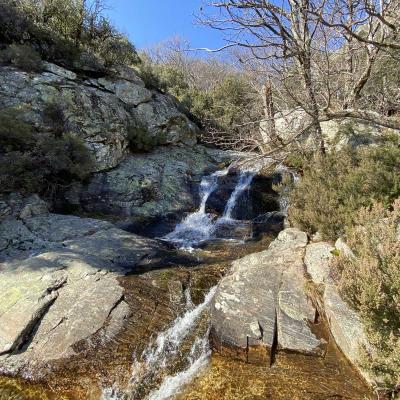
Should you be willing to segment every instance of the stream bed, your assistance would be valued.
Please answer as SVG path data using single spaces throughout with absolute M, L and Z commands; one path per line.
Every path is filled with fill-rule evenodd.
M 281 223 L 273 224 L 255 237 L 251 237 L 248 221 L 236 219 L 238 207 L 248 207 L 246 195 L 256 172 L 244 171 L 239 177 L 219 216 L 208 211 L 207 206 L 208 199 L 218 188 L 219 180 L 227 175 L 228 171 L 222 170 L 203 178 L 200 187 L 200 203 L 198 209 L 184 218 L 173 231 L 157 239 L 170 245 L 155 257 L 141 262 L 134 272 L 118 279 L 124 290 L 124 298 L 130 308 L 123 329 L 106 344 L 94 335 L 89 346 L 83 346 L 78 355 L 59 365 L 53 365 L 42 384 L 33 384 L 17 379 L 0 377 L 0 400 L 157 400 L 178 399 L 203 400 L 320 399 L 374 399 L 372 392 L 338 349 L 331 338 L 324 358 L 280 352 L 274 365 L 245 363 L 213 352 L 209 342 L 209 306 L 219 281 L 229 270 L 232 261 L 245 255 L 266 249 L 281 228 Z M 264 227 L 275 214 L 264 214 L 261 220 Z M 326 325 L 322 318 L 318 328 L 326 331 Z

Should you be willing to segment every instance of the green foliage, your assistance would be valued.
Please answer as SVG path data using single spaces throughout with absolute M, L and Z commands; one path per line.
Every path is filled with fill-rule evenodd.
M 81 0 L 0 0 L 0 42 L 5 44 L 24 43 L 36 49 L 45 60 L 61 63 L 71 67 L 80 67 L 101 68 L 124 64 L 135 64 L 140 62 L 139 58 L 134 47 L 125 36 L 116 30 L 111 23 L 102 13 L 103 5 L 102 1 L 97 1 L 90 5 Z
M 48 195 L 59 188 L 77 180 L 84 180 L 91 172 L 93 165 L 93 161 L 89 152 L 82 140 L 74 136 L 67 134 L 56 136 L 52 133 L 36 133 L 31 126 L 18 118 L 19 110 L 2 110 L 0 114 L 0 186 L 3 191 L 19 191 L 29 193 L 35 192 Z
M 31 46 L 27 45 L 12 44 L 5 49 L 0 52 L 0 60 L 3 62 L 10 62 L 15 65 L 27 71 L 40 71 L 42 68 L 42 60 L 40 54 L 34 49 Z
M 398 198 L 389 211 L 383 204 L 375 204 L 370 208 L 363 208 L 356 214 L 354 226 L 347 229 L 347 240 L 356 258 L 348 258 L 340 256 L 334 260 L 334 267 L 340 272 L 340 290 L 343 296 L 359 314 L 365 325 L 368 338 L 373 347 L 372 349 L 364 349 L 364 366 L 375 374 L 384 378 L 389 387 L 400 386 L 400 267 L 400 242 L 399 237 L 400 201 Z
M 66 122 L 67 124 L 66 117 L 62 105 L 54 101 L 48 104 L 47 104 L 43 111 L 43 119 L 46 124 L 50 125 L 54 134 L 58 137 L 62 136 L 66 129 Z
M 300 182 L 293 190 L 290 196 L 290 204 L 289 217 L 290 221 L 311 233 L 318 231 L 326 238 L 334 239 L 342 234 L 347 226 L 351 226 L 354 222 L 356 213 L 360 208 L 371 205 L 373 201 L 379 201 L 388 207 L 400 194 L 400 148 L 389 144 L 383 146 L 359 148 L 354 150 L 348 148 L 327 154 L 323 156 L 318 155 L 304 165 L 304 174 Z
M 128 138 L 130 150 L 134 152 L 138 151 L 142 151 L 146 152 L 151 150 L 156 147 L 162 145 L 166 143 L 166 138 L 163 134 L 156 136 L 151 136 L 148 131 L 146 127 L 140 124 L 131 124 L 128 129 Z
M 17 118 L 21 111 L 13 109 L 5 110 L 0 112 L 0 152 L 6 152 L 21 151 L 25 152 L 30 150 L 35 145 L 36 139 L 36 135 L 32 128 L 33 127 Z

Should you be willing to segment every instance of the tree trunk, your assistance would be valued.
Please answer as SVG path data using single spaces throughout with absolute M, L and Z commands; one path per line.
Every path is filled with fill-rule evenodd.
M 275 109 L 272 94 L 272 86 L 269 78 L 263 86 L 263 94 L 264 112 L 266 119 L 266 129 L 264 130 L 266 134 L 271 141 L 274 146 L 280 146 L 284 143 L 277 133 L 275 123 Z

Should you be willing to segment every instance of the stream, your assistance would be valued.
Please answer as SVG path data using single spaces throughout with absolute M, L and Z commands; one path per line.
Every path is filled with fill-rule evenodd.
M 250 189 L 257 170 L 243 170 L 236 174 L 235 182 L 218 213 L 209 204 L 213 197 L 218 196 L 221 184 L 231 173 L 228 168 L 203 177 L 199 187 L 200 201 L 196 211 L 185 216 L 173 231 L 156 239 L 169 245 L 171 249 L 151 260 L 146 260 L 141 267 L 141 271 L 119 279 L 126 292 L 125 299 L 132 309 L 132 313 L 123 330 L 105 349 L 94 349 L 83 357 L 73 358 L 64 366 L 54 370 L 54 380 L 41 385 L 27 383 L 17 379 L 0 378 L 0 400 L 44 400 L 67 399 L 109 400 L 226 399 L 250 399 L 373 399 L 369 390 L 331 340 L 325 358 L 288 354 L 273 366 L 248 364 L 213 353 L 209 342 L 209 306 L 221 277 L 228 272 L 232 260 L 265 249 L 281 228 L 282 216 L 278 210 L 254 216 L 251 221 L 239 218 L 243 208 L 251 208 Z M 281 199 L 281 212 L 287 204 Z

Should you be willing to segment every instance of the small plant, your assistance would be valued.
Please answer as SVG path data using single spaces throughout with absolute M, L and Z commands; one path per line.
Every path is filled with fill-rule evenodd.
M 40 54 L 34 49 L 30 45 L 11 44 L 9 47 L 2 51 L 0 57 L 3 62 L 10 62 L 18 67 L 27 71 L 42 71 L 42 60 Z
M 129 146 L 132 152 L 137 152 L 141 152 L 139 151 L 147 152 L 158 146 L 162 145 L 166 143 L 166 137 L 163 133 L 157 136 L 151 136 L 149 133 L 147 128 L 141 124 L 137 124 L 129 126 L 128 131 L 128 136 Z
M 56 102 L 52 102 L 47 104 L 43 111 L 43 118 L 45 123 L 49 125 L 52 129 L 56 137 L 61 137 L 65 133 L 67 121 L 62 105 Z

